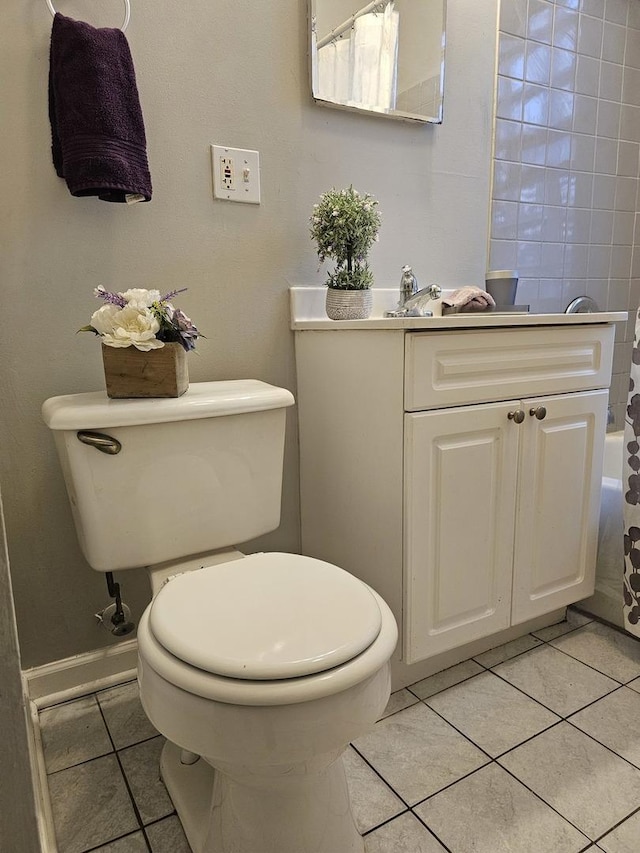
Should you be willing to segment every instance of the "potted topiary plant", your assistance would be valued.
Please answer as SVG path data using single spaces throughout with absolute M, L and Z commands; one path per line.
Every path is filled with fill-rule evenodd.
M 367 262 L 367 254 L 377 238 L 381 218 L 377 208 L 378 202 L 372 195 L 360 193 L 351 186 L 346 189 L 339 190 L 333 189 L 322 194 L 319 203 L 315 204 L 310 221 L 310 235 L 317 245 L 317 253 L 321 264 L 327 259 L 333 259 L 336 263 L 335 269 L 329 273 L 326 283 L 328 287 L 326 303 L 327 314 L 332 320 L 365 319 L 371 313 L 373 276 Z

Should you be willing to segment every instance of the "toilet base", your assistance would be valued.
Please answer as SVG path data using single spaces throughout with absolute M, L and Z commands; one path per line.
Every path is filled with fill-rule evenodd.
M 207 829 L 207 823 L 211 802 L 211 795 L 215 770 L 201 758 L 194 764 L 187 765 L 180 762 L 181 748 L 167 740 L 161 754 L 160 765 L 160 774 L 179 817 L 191 849 L 195 853 L 202 851 Z
M 344 768 L 341 756 L 322 772 L 308 775 L 302 779 L 296 774 L 274 777 L 268 787 L 243 785 L 216 771 L 202 757 L 195 764 L 183 765 L 180 761 L 181 749 L 167 740 L 162 753 L 160 765 L 161 775 L 178 814 L 193 853 L 255 853 L 259 849 L 261 853 L 337 853 L 364 853 L 364 841 L 357 831 L 351 812 Z

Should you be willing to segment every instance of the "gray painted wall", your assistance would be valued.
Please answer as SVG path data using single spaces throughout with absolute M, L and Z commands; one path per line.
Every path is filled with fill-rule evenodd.
M 449 0 L 445 122 L 441 127 L 415 125 L 320 108 L 310 98 L 307 63 L 307 7 L 301 0 L 256 3 L 252 0 L 192 0 L 187 4 L 135 0 L 128 32 L 146 123 L 154 196 L 152 203 L 127 207 L 71 197 L 51 166 L 46 87 L 51 20 L 43 1 L 6 0 L 0 32 L 0 75 L 7 82 L 1 102 L 0 161 L 4 166 L 0 232 L 3 332 L 0 338 L 0 475 L 6 486 L 5 511 L 23 665 L 31 666 L 77 654 L 113 641 L 94 625 L 93 613 L 107 603 L 104 579 L 89 569 L 79 552 L 53 442 L 39 415 L 42 401 L 52 395 L 102 389 L 104 384 L 98 343 L 89 335 L 75 335 L 97 306 L 91 291 L 99 284 L 119 291 L 131 286 L 189 289 L 179 303 L 207 336 L 190 360 L 191 381 L 254 377 L 295 390 L 293 336 L 289 329 L 288 286 L 323 282 L 308 231 L 308 216 L 319 194 L 332 186 L 354 185 L 379 197 L 384 225 L 370 261 L 379 287 L 398 283 L 402 264 L 411 263 L 421 281 L 451 286 L 483 281 L 486 259 L 497 16 L 497 0 Z M 263 203 L 259 207 L 212 201 L 209 144 L 213 142 L 261 151 Z M 281 529 L 248 547 L 296 551 L 299 547 L 298 467 L 295 412 L 289 414 Z M 119 25 L 123 11 L 119 0 L 90 5 L 84 0 L 57 0 L 56 8 L 74 17 L 89 17 L 94 25 Z M 137 619 L 149 595 L 143 571 L 120 574 L 125 598 Z

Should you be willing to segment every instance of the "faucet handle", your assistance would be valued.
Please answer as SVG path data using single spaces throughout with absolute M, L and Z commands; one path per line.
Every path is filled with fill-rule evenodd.
M 438 284 L 434 283 L 429 286 L 429 290 L 430 298 L 435 300 L 440 298 L 442 293 L 442 288 Z
M 404 265 L 402 268 L 402 274 L 400 284 L 400 296 L 401 298 L 399 306 L 400 308 L 404 302 L 418 291 L 418 283 L 416 278 L 410 265 Z

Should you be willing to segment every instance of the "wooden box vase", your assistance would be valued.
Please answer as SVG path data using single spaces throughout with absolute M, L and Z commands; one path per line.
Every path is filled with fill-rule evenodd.
M 119 348 L 102 345 L 102 351 L 107 395 L 111 398 L 134 398 L 179 397 L 187 390 L 189 383 L 186 352 L 180 343 L 165 343 L 164 347 L 147 351 L 140 351 L 133 346 Z

